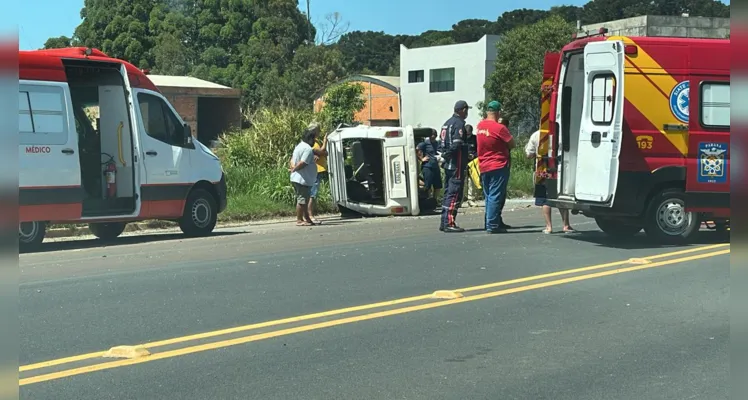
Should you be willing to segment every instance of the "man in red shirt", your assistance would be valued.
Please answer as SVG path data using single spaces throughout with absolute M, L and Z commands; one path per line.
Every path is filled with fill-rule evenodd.
M 488 233 L 505 233 L 507 226 L 503 222 L 501 215 L 501 209 L 506 197 L 509 174 L 509 162 L 511 149 L 515 147 L 515 141 L 507 127 L 497 121 L 501 116 L 501 104 L 495 100 L 488 103 L 486 109 L 486 118 L 478 123 L 476 130 L 478 160 L 481 174 L 481 184 L 483 188 L 485 201 L 485 228 Z

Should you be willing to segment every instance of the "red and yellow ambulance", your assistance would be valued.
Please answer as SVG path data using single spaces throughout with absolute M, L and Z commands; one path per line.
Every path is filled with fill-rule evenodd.
M 538 180 L 546 185 L 550 204 L 594 218 L 601 230 L 613 236 L 631 236 L 641 231 L 661 242 L 674 242 L 688 240 L 698 231 L 703 221 L 714 221 L 720 229 L 727 229 L 730 216 L 730 40 L 609 36 L 604 28 L 599 31 L 580 35 L 558 53 L 548 54 L 545 59 L 541 124 L 541 156 L 538 161 Z

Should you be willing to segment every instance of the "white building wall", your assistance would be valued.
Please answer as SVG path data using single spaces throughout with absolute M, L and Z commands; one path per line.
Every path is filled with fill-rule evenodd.
M 480 119 L 479 111 L 474 105 L 486 99 L 484 86 L 486 79 L 493 70 L 496 53 L 497 36 L 488 35 L 473 43 L 459 44 L 410 49 L 401 44 L 400 51 L 400 74 L 401 124 L 439 129 L 452 114 L 455 102 L 459 100 L 464 100 L 473 107 L 467 119 L 467 123 L 475 126 Z M 430 92 L 431 70 L 454 67 L 454 91 Z M 422 71 L 423 82 L 410 82 L 411 71 Z

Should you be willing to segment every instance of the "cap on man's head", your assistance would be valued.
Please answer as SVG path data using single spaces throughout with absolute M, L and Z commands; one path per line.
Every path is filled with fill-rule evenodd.
M 486 111 L 493 112 L 501 111 L 501 104 L 499 101 L 495 100 L 493 100 L 488 103 L 486 107 Z
M 467 102 L 463 100 L 460 100 L 455 103 L 454 110 L 457 111 L 465 109 L 471 109 L 472 107 L 468 105 L 468 103 Z

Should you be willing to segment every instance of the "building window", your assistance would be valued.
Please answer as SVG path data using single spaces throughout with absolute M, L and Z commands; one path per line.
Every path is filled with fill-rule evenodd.
M 599 125 L 609 125 L 612 123 L 615 104 L 615 79 L 614 75 L 608 74 L 602 74 L 594 77 L 592 82 L 591 105 L 591 119 L 594 124 Z
M 450 92 L 455 90 L 455 68 L 444 68 L 442 69 L 434 69 L 430 70 L 430 92 Z
M 424 71 L 422 70 L 418 70 L 414 71 L 409 71 L 408 74 L 408 83 L 419 83 L 424 82 Z
M 730 82 L 703 82 L 701 86 L 700 107 L 701 121 L 701 125 L 705 127 L 718 128 L 730 128 L 730 109 L 731 105 L 730 94 Z

